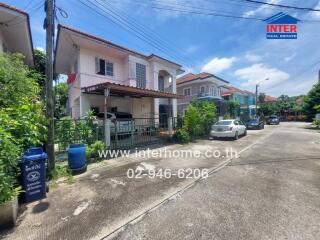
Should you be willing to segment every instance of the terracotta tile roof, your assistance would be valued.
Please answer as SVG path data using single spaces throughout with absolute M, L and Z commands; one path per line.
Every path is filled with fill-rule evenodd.
M 228 96 L 234 93 L 249 94 L 255 94 L 249 91 L 245 90 L 244 90 L 231 86 L 222 86 L 228 90 L 223 90 L 222 92 L 222 96 Z
M 276 102 L 277 100 L 277 98 L 275 97 L 266 95 L 265 98 L 265 100 L 263 101 L 268 102 Z
M 214 77 L 226 83 L 230 83 L 229 82 L 218 77 L 212 74 L 205 72 L 201 72 L 203 73 L 196 74 L 190 73 L 186 74 L 183 76 L 177 79 L 176 83 L 178 84 L 176 85 L 180 84 L 196 80 L 201 79 L 205 79 L 210 77 Z
M 88 33 L 83 32 L 70 27 L 59 24 L 58 27 L 58 41 L 59 39 L 59 33 L 61 29 L 62 28 L 87 37 L 107 44 L 126 51 L 143 57 L 149 59 L 153 57 L 157 57 L 158 58 L 176 65 L 180 67 L 182 67 L 183 66 L 179 64 L 164 58 L 154 54 L 148 55 L 146 55 L 144 54 L 119 45 L 109 41 L 96 36 L 92 35 Z

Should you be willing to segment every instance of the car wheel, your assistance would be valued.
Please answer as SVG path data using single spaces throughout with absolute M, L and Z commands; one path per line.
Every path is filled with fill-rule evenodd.
M 234 140 L 238 140 L 239 136 L 238 137 L 238 132 L 235 132 Z
M 243 135 L 246 136 L 247 134 L 247 130 L 245 130 Z

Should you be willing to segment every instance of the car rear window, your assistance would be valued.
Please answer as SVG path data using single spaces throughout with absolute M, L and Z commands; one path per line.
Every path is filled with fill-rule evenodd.
M 215 124 L 216 125 L 223 125 L 221 126 L 225 125 L 229 125 L 232 124 L 232 121 L 220 121 Z
M 247 121 L 249 122 L 247 123 L 258 123 L 258 119 L 251 119 Z

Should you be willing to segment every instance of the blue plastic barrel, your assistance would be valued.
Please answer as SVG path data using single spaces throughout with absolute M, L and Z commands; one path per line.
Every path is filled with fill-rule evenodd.
M 86 168 L 86 152 L 85 145 L 83 144 L 71 144 L 68 151 L 68 161 L 69 169 L 77 171 L 78 170 L 82 170 Z

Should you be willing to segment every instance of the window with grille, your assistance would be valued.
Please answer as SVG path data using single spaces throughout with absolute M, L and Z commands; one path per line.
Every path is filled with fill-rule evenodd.
M 164 77 L 163 76 L 159 76 L 158 81 L 158 90 L 160 91 L 164 91 L 165 90 L 164 87 Z
M 137 87 L 144 88 L 146 88 L 146 66 L 142 64 L 138 63 L 136 63 L 136 75 Z
M 96 57 L 95 60 L 96 74 L 109 76 L 113 76 L 113 63 L 107 61 L 107 60 Z
M 190 96 L 191 94 L 191 89 L 190 88 L 186 88 L 185 90 L 184 88 L 184 96 Z

